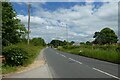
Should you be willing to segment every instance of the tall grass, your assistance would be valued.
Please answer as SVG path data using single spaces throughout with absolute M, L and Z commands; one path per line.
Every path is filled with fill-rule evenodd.
M 29 59 L 27 63 L 26 61 L 26 65 L 31 64 L 39 54 L 40 50 L 44 47 L 42 46 L 35 46 L 31 44 L 27 45 L 29 44 L 19 43 L 15 45 L 18 46 L 18 47 L 24 49 L 29 55 Z
M 24 65 L 23 64 L 22 66 L 23 66 L 27 66 L 33 62 L 39 54 L 41 49 L 45 47 L 41 46 L 34 46 L 33 44 L 29 44 L 29 45 L 25 43 L 17 43 L 19 44 L 11 45 L 3 48 L 6 49 L 4 48 L 9 48 L 10 46 L 10 48 L 14 47 L 18 47 L 18 48 L 22 49 L 28 53 L 29 59 L 28 57 L 27 62 L 26 60 Z M 21 65 L 19 66 L 10 66 L 6 64 L 3 63 L 2 66 L 2 74 L 10 73 L 13 72 L 17 71 L 17 70 Z
M 119 46 L 117 45 L 105 45 L 107 46 L 103 45 L 99 45 L 91 46 L 87 45 L 84 45 L 80 46 L 73 48 L 75 46 L 70 46 L 66 48 L 64 47 L 58 49 L 60 50 L 74 54 L 75 54 L 88 57 L 102 60 L 114 63 L 116 63 L 120 64 L 120 55 L 118 54 L 120 54 L 119 50 Z
M 7 65 L 3 65 L 2 68 L 2 74 L 5 74 L 17 71 L 17 67 L 13 66 L 15 67 L 12 67 Z

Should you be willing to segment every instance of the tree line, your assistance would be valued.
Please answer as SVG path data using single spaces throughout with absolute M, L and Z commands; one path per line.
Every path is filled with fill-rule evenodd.
M 105 27 L 107 28 L 103 28 L 100 32 L 95 32 L 93 37 L 94 39 L 91 43 L 90 41 L 84 42 L 80 42 L 81 45 L 85 45 L 84 44 L 88 45 L 97 44 L 101 45 L 108 44 L 113 44 L 117 43 L 118 39 L 117 35 L 115 33 L 112 29 Z M 64 39 L 64 41 L 57 40 L 53 40 L 48 44 L 55 47 L 67 45 L 67 44 L 70 45 L 74 44 L 75 42 L 74 41 L 68 42 L 67 43 Z

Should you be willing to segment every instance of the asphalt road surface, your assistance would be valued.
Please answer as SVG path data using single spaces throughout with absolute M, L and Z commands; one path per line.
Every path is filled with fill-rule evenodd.
M 44 51 L 44 56 L 46 60 L 48 65 L 53 78 L 109 78 L 120 79 L 118 76 L 118 65 L 116 64 L 111 63 L 107 62 L 94 59 L 81 56 L 71 54 L 63 52 L 50 48 L 46 48 Z

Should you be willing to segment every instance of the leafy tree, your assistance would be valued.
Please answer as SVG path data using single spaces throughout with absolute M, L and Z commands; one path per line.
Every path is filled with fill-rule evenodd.
M 67 43 L 64 41 L 57 40 L 53 40 L 49 43 L 55 47 L 62 46 Z
M 36 46 L 41 46 L 39 45 L 44 46 L 46 45 L 46 44 L 44 40 L 45 39 L 39 38 L 33 38 L 30 42 Z
M 2 45 L 5 46 L 9 45 L 10 44 L 14 44 L 20 42 L 21 38 L 21 34 L 22 35 L 26 32 L 26 28 L 25 30 L 24 25 L 21 24 L 19 19 L 16 18 L 16 13 L 14 9 L 12 7 L 11 3 L 7 2 L 2 2 Z
M 72 45 L 76 42 L 72 41 L 71 40 L 70 45 Z
M 92 43 L 88 41 L 87 40 L 86 45 L 92 45 Z
M 98 44 L 108 44 L 117 43 L 118 39 L 117 35 L 115 33 L 112 29 L 108 28 L 105 28 L 103 29 L 99 32 L 95 32 L 95 33 L 93 37 L 94 38 L 96 39 L 93 41 L 93 43 Z
M 67 45 L 68 43 L 65 39 L 63 42 L 63 45 Z
M 85 45 L 85 43 L 84 42 L 80 42 L 80 45 Z

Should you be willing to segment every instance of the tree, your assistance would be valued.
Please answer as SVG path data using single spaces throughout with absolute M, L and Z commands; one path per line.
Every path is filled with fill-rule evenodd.
M 63 42 L 63 45 L 67 45 L 68 43 L 65 39 Z
M 93 43 L 98 44 L 108 44 L 117 43 L 118 39 L 117 35 L 115 33 L 112 29 L 108 28 L 105 28 L 103 29 L 99 32 L 95 32 L 95 33 L 93 37 L 94 38 L 96 39 L 93 41 Z
M 85 45 L 85 43 L 84 42 L 80 42 L 80 45 Z
M 38 46 L 45 46 L 46 44 L 44 40 L 45 39 L 43 39 L 39 37 L 40 38 L 34 38 L 31 40 L 30 41 L 33 45 Z
M 55 47 L 62 46 L 67 43 L 64 41 L 57 40 L 53 40 L 49 43 Z
M 2 45 L 4 46 L 8 46 L 10 44 L 14 44 L 20 42 L 21 38 L 21 34 L 22 36 L 26 30 L 24 27 L 25 26 L 21 24 L 20 20 L 16 18 L 16 13 L 14 9 L 12 7 L 11 3 L 7 2 L 2 2 Z M 23 28 L 25 29 L 20 29 Z
M 72 41 L 71 40 L 70 45 L 72 45 L 76 42 Z
M 89 40 L 88 42 L 87 40 L 86 45 L 92 45 L 92 44 Z

